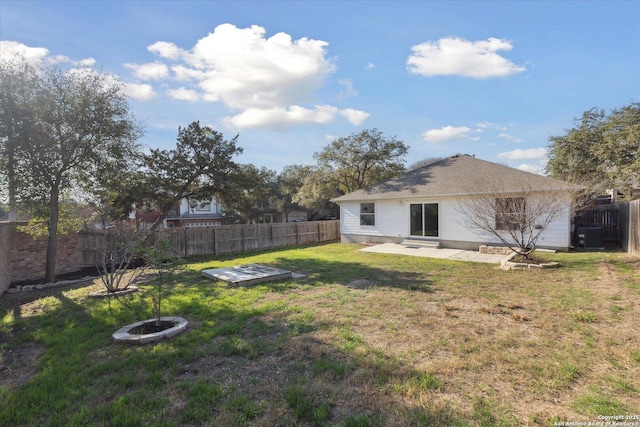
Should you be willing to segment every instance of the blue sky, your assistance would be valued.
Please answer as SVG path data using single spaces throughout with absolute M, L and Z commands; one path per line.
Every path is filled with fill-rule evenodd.
M 148 147 L 173 148 L 178 128 L 198 119 L 230 138 L 237 134 L 244 152 L 238 161 L 277 170 L 291 164 L 314 164 L 313 155 L 334 139 L 373 127 L 410 145 L 407 165 L 423 159 L 461 153 L 535 172 L 543 172 L 549 136 L 563 134 L 584 111 L 596 107 L 608 110 L 640 101 L 640 1 L 577 2 L 543 1 L 456 2 L 312 1 L 286 2 L 114 1 L 0 1 L 0 52 L 5 59 L 20 50 L 32 60 L 55 61 L 70 67 L 88 66 L 115 75 L 126 84 L 133 114 L 145 124 L 146 133 L 141 142 Z

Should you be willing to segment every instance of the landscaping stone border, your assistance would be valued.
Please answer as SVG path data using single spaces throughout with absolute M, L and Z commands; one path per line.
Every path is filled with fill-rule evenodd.
M 5 290 L 5 294 L 13 294 L 23 292 L 53 288 L 65 285 L 69 285 L 92 281 L 96 278 L 91 276 L 76 280 L 64 280 L 55 282 L 47 283 L 34 284 L 18 286 L 13 286 Z
M 539 264 L 532 264 L 512 262 L 510 261 L 518 254 L 514 253 L 501 261 L 501 269 L 506 270 L 535 270 L 552 268 L 556 268 L 560 266 L 560 264 L 556 262 L 543 263 Z
M 130 331 L 135 328 L 150 322 L 156 322 L 155 318 L 137 322 L 128 325 L 121 328 L 112 334 L 113 339 L 118 342 L 136 344 L 146 344 L 158 341 L 164 339 L 168 339 L 185 331 L 188 324 L 188 321 L 181 317 L 161 317 L 160 320 L 170 322 L 176 322 L 176 325 L 163 331 L 146 334 L 130 334 Z

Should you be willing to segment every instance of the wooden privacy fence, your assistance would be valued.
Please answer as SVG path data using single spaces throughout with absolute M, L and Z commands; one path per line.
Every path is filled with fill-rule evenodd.
M 623 234 L 622 247 L 635 256 L 640 256 L 640 200 L 635 200 L 628 203 L 622 204 L 621 215 L 623 223 L 627 225 L 626 229 Z
M 175 251 L 185 258 L 196 256 L 213 255 L 254 251 L 286 246 L 294 246 L 338 240 L 340 239 L 340 220 L 335 221 L 322 221 L 287 223 L 257 224 L 231 225 L 212 227 L 183 227 L 166 230 Z

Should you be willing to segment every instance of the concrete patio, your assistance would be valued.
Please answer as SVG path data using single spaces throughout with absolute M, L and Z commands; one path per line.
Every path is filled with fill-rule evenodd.
M 456 249 L 416 247 L 406 247 L 400 244 L 392 243 L 384 243 L 378 245 L 367 247 L 359 250 L 363 252 L 394 254 L 425 257 L 454 260 L 498 264 L 506 257 L 505 255 L 487 254 L 483 254 L 476 251 L 471 251 Z

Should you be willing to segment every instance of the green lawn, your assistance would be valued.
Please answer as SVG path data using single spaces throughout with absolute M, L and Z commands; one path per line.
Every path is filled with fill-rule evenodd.
M 557 422 L 599 421 L 598 416 L 640 414 L 640 261 L 618 252 L 593 253 L 539 254 L 547 259 L 560 262 L 561 268 L 541 271 L 503 271 L 494 265 L 358 252 L 357 245 L 331 244 L 217 258 L 189 265 L 164 292 L 163 315 L 179 315 L 191 321 L 187 332 L 168 341 L 144 347 L 112 343 L 111 333 L 126 324 L 152 317 L 151 284 L 141 286 L 142 292 L 111 301 L 87 298 L 99 285 L 75 286 L 0 297 L 0 425 L 167 425 L 190 425 L 487 426 L 553 425 Z M 307 278 L 236 288 L 200 277 L 200 269 L 257 262 L 306 274 Z

